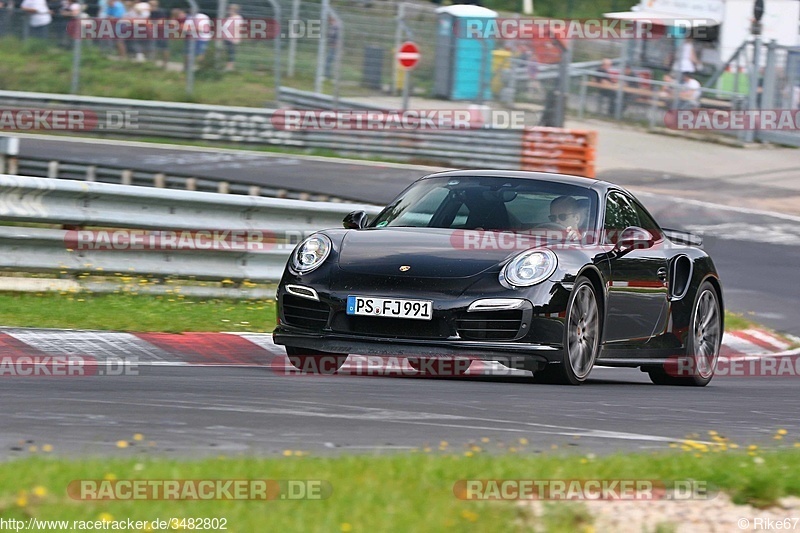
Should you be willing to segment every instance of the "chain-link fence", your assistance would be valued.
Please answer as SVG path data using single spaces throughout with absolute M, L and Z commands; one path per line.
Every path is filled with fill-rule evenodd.
M 589 116 L 656 127 L 664 123 L 666 112 L 685 106 L 683 81 L 669 78 L 679 41 L 672 38 L 633 40 L 540 38 L 524 40 L 474 39 L 472 43 L 459 42 L 453 20 L 430 2 L 398 2 L 380 0 L 197 0 L 199 10 L 213 19 L 225 18 L 235 1 L 242 17 L 249 20 L 278 19 L 282 86 L 334 96 L 334 107 L 340 99 L 360 98 L 359 104 L 375 102 L 376 107 L 396 107 L 404 79 L 394 55 L 403 41 L 414 41 L 420 49 L 420 59 L 410 78 L 411 96 L 428 98 L 425 105 L 435 105 L 434 98 L 457 106 L 488 103 L 540 113 L 539 125 L 559 125 L 566 112 L 582 118 Z M 704 66 L 693 76 L 703 87 L 693 89 L 697 96 L 691 99 L 701 108 L 722 110 L 785 109 L 796 110 L 800 104 L 800 50 L 756 41 L 743 44 L 732 58 L 715 58 L 705 42 L 694 43 Z M 232 48 L 221 40 L 212 42 L 199 65 L 205 72 L 222 73 L 227 67 L 258 74 L 265 85 L 276 83 L 275 39 L 244 39 Z M 0 17 L 0 32 L 21 39 L 33 39 L 41 35 L 30 26 L 32 20 L 18 8 L 21 0 L 8 1 Z M 55 14 L 44 42 L 69 49 L 73 43 L 67 32 L 69 3 L 49 5 Z M 185 42 L 175 40 L 166 42 L 173 70 L 182 69 Z M 116 43 L 100 40 L 83 43 L 110 55 L 120 54 Z M 758 138 L 798 145 L 800 141 L 796 132 L 773 137 L 759 134 Z M 161 0 L 167 16 L 173 7 L 187 7 L 188 0 Z M 144 45 L 145 61 L 154 61 L 158 50 L 153 42 Z M 98 4 L 89 2 L 83 11 L 90 17 L 98 16 Z M 210 76 L 197 76 L 196 83 L 203 84 Z M 751 141 L 755 134 L 737 135 Z M 235 51 L 234 61 L 228 56 L 231 49 Z

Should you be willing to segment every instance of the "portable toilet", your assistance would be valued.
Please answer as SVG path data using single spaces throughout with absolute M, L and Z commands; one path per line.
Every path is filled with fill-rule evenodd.
M 484 28 L 487 20 L 497 18 L 497 12 L 477 5 L 452 5 L 437 8 L 438 22 L 435 61 L 434 96 L 455 100 L 490 100 L 492 95 L 491 83 L 492 75 L 492 55 L 495 45 L 495 40 L 491 34 L 479 37 L 468 35 L 466 30 L 468 22 L 475 21 L 473 27 Z

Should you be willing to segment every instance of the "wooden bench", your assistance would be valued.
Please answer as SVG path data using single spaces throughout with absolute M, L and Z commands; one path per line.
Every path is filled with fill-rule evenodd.
M 669 108 L 672 106 L 673 98 L 672 94 L 666 95 L 657 94 L 654 98 L 654 90 L 661 89 L 656 87 L 652 89 L 637 87 L 632 87 L 626 86 L 622 88 L 623 94 L 632 97 L 627 104 L 631 104 L 650 107 L 665 108 Z M 726 110 L 732 110 L 737 108 L 737 101 L 701 97 L 700 102 L 700 108 Z M 601 90 L 607 90 L 617 92 L 619 85 L 608 80 L 599 81 L 591 80 L 586 80 L 585 85 L 588 89 Z

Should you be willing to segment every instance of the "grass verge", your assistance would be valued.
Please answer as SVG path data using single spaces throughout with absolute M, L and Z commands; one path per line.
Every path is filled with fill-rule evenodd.
M 190 97 L 186 92 L 186 79 L 183 72 L 168 71 L 152 62 L 139 63 L 129 60 L 118 60 L 113 57 L 114 52 L 87 41 L 82 48 L 79 94 L 110 97 L 253 107 L 261 107 L 275 100 L 274 78 L 272 72 L 271 50 L 256 43 L 244 43 L 245 49 L 249 49 L 257 61 L 245 61 L 246 54 L 240 55 L 239 70 L 232 72 L 221 72 L 222 60 L 218 58 L 216 67 L 214 46 L 210 49 L 195 75 L 194 90 Z M 0 90 L 14 90 L 66 94 L 70 93 L 73 52 L 48 43 L 31 40 L 23 42 L 13 37 L 2 37 L 0 41 Z M 313 90 L 316 52 L 303 49 L 298 52 L 296 76 L 292 78 L 283 77 L 284 84 L 302 90 Z M 348 87 L 348 93 L 369 95 L 373 93 L 356 85 Z M 184 59 L 176 48 L 171 61 L 179 63 Z M 360 63 L 352 63 L 356 71 L 349 73 L 358 80 Z
M 203 299 L 183 296 L 177 292 L 170 295 L 155 295 L 124 293 L 115 294 L 71 293 L 46 292 L 42 293 L 0 293 L 0 324 L 6 326 L 105 330 L 175 332 L 200 331 L 208 332 L 227 331 L 269 332 L 275 326 L 275 306 L 272 300 Z
M 152 295 L 124 292 L 115 294 L 69 293 L 48 292 L 40 293 L 0 293 L 0 324 L 5 326 L 135 331 L 181 332 L 186 331 L 236 331 L 269 332 L 275 327 L 275 304 L 273 300 L 202 299 L 182 296 L 177 289 L 174 295 Z M 726 312 L 726 331 L 753 327 L 753 323 L 743 319 L 738 315 Z
M 209 517 L 227 518 L 228 531 L 258 531 L 266 524 L 279 531 L 416 531 L 422 523 L 425 530 L 494 531 L 525 530 L 553 531 L 589 529 L 591 518 L 577 506 L 567 509 L 554 503 L 547 506 L 544 517 L 534 517 L 527 506 L 511 501 L 465 501 L 454 497 L 454 484 L 461 479 L 558 479 L 569 480 L 612 479 L 676 481 L 701 480 L 714 488 L 730 493 L 735 502 L 767 506 L 783 496 L 800 495 L 800 478 L 789 473 L 800 471 L 800 450 L 786 449 L 748 455 L 741 452 L 671 453 L 604 456 L 496 454 L 451 450 L 444 442 L 440 453 L 414 453 L 380 456 L 295 457 L 296 452 L 286 450 L 284 458 L 218 458 L 188 461 L 145 457 L 66 460 L 37 456 L 4 463 L 0 486 L 0 516 L 25 520 L 31 517 L 49 520 L 102 520 Z M 320 480 L 330 484 L 331 496 L 324 500 L 226 501 L 84 501 L 72 499 L 66 492 L 69 482 L 82 479 L 101 480 L 239 479 Z

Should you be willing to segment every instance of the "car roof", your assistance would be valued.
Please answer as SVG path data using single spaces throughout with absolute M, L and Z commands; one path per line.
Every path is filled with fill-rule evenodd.
M 426 175 L 421 179 L 449 177 L 477 177 L 518 178 L 545 181 L 585 187 L 602 192 L 610 188 L 620 188 L 620 187 L 606 181 L 578 176 L 556 173 L 524 171 L 504 170 L 453 170 L 449 171 L 444 171 Z

